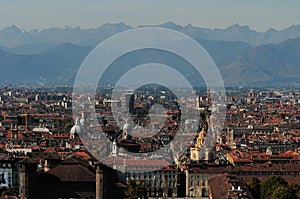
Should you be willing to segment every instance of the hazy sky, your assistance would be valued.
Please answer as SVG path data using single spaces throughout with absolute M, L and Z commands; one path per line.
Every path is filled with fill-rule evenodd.
M 300 0 L 0 0 L 0 29 L 14 24 L 23 29 L 42 29 L 51 27 L 78 26 L 85 28 L 93 27 L 97 27 L 107 22 L 113 23 L 118 22 L 123 22 L 135 26 L 140 25 L 159 24 L 170 21 L 183 25 L 190 23 L 197 26 L 213 28 L 224 28 L 236 23 L 243 25 L 248 25 L 255 30 L 264 31 L 269 28 L 282 29 L 294 24 L 300 24 Z

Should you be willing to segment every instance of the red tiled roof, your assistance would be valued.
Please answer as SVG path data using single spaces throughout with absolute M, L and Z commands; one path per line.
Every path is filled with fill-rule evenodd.
M 6 138 L 11 138 L 12 136 L 12 131 L 10 130 L 8 130 L 6 136 Z M 18 132 L 18 136 L 17 134 L 19 140 L 20 139 L 24 139 L 25 138 L 24 135 L 23 136 L 19 130 Z
M 55 152 L 55 147 L 47 147 L 46 150 L 47 153 L 51 153 Z
M 296 156 L 300 154 L 296 152 L 291 150 L 289 150 L 285 152 L 282 154 L 289 155 L 296 155 Z
M 63 134 L 55 134 L 54 133 L 53 138 L 58 139 L 68 139 L 70 135 L 66 133 L 61 133 Z
M 85 159 L 89 159 L 90 157 L 91 156 L 87 153 L 83 151 L 79 151 L 75 153 L 75 154 L 84 158 Z

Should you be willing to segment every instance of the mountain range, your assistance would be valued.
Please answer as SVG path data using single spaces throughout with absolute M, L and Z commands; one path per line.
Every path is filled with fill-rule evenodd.
M 192 37 L 204 47 L 213 59 L 219 68 L 223 77 L 226 86 L 296 86 L 300 85 L 300 25 L 294 25 L 290 27 L 279 31 L 272 29 L 263 32 L 259 32 L 251 29 L 247 26 L 242 26 L 238 24 L 233 25 L 225 29 L 211 29 L 192 26 L 191 24 L 184 26 L 177 25 L 171 22 L 168 22 L 157 26 L 179 31 Z M 30 83 L 34 84 L 38 83 L 49 84 L 72 84 L 74 80 L 77 70 L 84 59 L 93 48 L 100 42 L 112 35 L 133 28 L 123 23 L 105 24 L 97 28 L 92 29 L 84 29 L 77 27 L 51 28 L 43 30 L 20 30 L 17 26 L 13 25 L 0 31 L 0 83 Z M 130 63 L 129 59 L 123 63 Z

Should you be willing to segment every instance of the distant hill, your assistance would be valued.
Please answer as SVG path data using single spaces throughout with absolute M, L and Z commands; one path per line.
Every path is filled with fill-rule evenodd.
M 66 42 L 82 46 L 94 46 L 105 39 L 114 34 L 134 28 L 124 23 L 111 24 L 107 23 L 97 28 L 83 29 L 79 27 L 50 28 L 42 30 L 21 30 L 15 25 L 0 30 L 0 49 L 18 54 L 37 54 L 42 53 L 50 49 L 50 48 Z M 264 32 L 260 32 L 253 30 L 249 27 L 236 24 L 224 29 L 210 29 L 201 27 L 197 27 L 190 24 L 183 26 L 175 24 L 171 22 L 153 26 L 154 27 L 163 27 L 182 32 L 196 39 L 205 40 L 230 41 L 237 41 L 247 43 L 254 47 L 265 44 L 280 43 L 288 39 L 292 39 L 300 37 L 300 25 L 294 25 L 281 30 L 270 29 Z
M 236 85 L 238 84 L 243 85 L 263 85 L 268 86 L 272 85 L 276 86 L 281 85 L 298 85 L 300 82 L 299 74 L 300 76 L 300 57 L 298 53 L 300 50 L 300 38 L 296 39 L 289 39 L 279 44 L 262 45 L 252 49 L 231 60 L 231 61 L 220 66 L 224 79 L 227 84 Z
M 195 39 L 195 40 L 201 44 L 210 55 L 212 57 L 216 64 L 220 66 L 238 56 L 247 52 L 252 49 L 252 48 L 248 43 L 236 41 L 215 41 L 211 40 Z
M 281 31 L 270 29 L 264 33 L 260 33 L 250 29 L 249 27 L 236 24 L 225 29 L 208 29 L 196 27 L 191 25 L 181 26 L 169 22 L 159 26 L 181 31 L 191 36 L 205 48 L 211 56 L 219 68 L 223 77 L 226 86 L 247 86 L 251 85 L 260 86 L 296 86 L 300 85 L 300 58 L 299 54 L 300 50 L 300 26 L 295 25 Z M 74 80 L 76 73 L 83 60 L 98 42 L 118 32 L 133 28 L 123 23 L 117 24 L 105 24 L 95 29 L 87 29 L 64 27 L 66 28 L 52 28 L 40 31 L 33 30 L 29 31 L 21 31 L 18 27 L 14 26 L 9 27 L 0 31 L 0 83 L 29 83 L 60 84 L 72 84 Z M 169 65 L 174 58 L 166 54 L 162 61 L 159 55 L 152 52 L 149 55 L 139 54 L 138 58 L 144 61 L 149 61 L 150 58 L 160 60 Z M 138 61 L 129 56 L 122 59 L 122 64 L 130 65 Z M 117 66 L 109 71 L 109 75 L 113 76 L 119 71 Z M 188 68 L 185 63 L 177 60 L 182 66 Z M 186 70 L 187 74 L 193 74 L 193 71 Z
M 38 30 L 22 31 L 14 25 L 1 30 L 0 33 L 0 46 L 2 46 L 2 50 L 6 50 L 18 54 L 35 54 L 42 53 L 48 50 L 52 47 L 56 46 L 62 43 L 72 43 L 77 45 L 86 46 L 94 46 L 105 39 L 114 34 L 133 28 L 123 23 L 111 24 L 107 23 L 97 28 L 86 29 L 82 29 L 78 27 L 51 28 L 42 30 Z
M 82 47 L 78 46 L 68 43 L 63 43 L 40 55 L 18 55 L 2 51 L 0 51 L 0 66 L 1 70 L 0 77 L 0 83 L 29 83 L 38 84 L 36 83 L 45 84 L 71 84 L 74 80 L 75 75 L 81 63 L 90 51 L 93 48 L 89 47 Z

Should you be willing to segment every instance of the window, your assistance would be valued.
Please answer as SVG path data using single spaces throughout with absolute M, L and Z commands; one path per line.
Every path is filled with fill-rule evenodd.
M 201 193 L 201 197 L 207 197 L 208 196 L 208 192 L 207 189 L 203 188 L 202 187 Z

